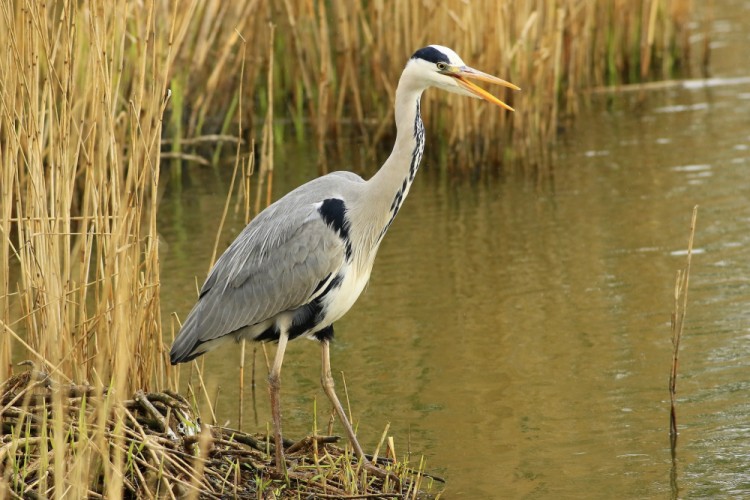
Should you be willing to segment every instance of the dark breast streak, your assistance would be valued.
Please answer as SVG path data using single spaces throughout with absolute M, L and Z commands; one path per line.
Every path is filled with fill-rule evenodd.
M 420 112 L 420 99 L 416 100 L 416 114 L 414 126 L 414 131 L 415 147 L 413 151 L 408 174 L 404 179 L 402 185 L 396 193 L 390 207 L 390 219 L 379 235 L 378 242 L 382 239 L 398 213 L 405 198 L 408 190 L 414 179 L 419 168 L 424 149 L 424 128 Z

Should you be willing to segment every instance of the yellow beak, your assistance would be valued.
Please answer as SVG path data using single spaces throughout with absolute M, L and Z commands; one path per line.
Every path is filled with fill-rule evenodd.
M 516 90 L 520 90 L 519 87 L 505 80 L 482 72 L 466 66 L 460 67 L 449 67 L 444 74 L 454 77 L 459 85 L 475 95 L 510 111 L 514 111 L 514 109 L 482 88 L 467 79 L 473 79 L 495 84 Z

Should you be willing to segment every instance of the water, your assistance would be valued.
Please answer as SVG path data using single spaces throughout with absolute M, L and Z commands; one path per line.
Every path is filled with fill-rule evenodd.
M 335 373 L 343 372 L 364 449 L 372 450 L 388 422 L 399 453 L 425 454 L 430 470 L 448 479 L 447 498 L 704 498 L 750 496 L 750 377 L 750 258 L 750 183 L 750 66 L 747 62 L 749 2 L 717 2 L 713 31 L 713 80 L 655 91 L 595 97 L 592 106 L 560 140 L 552 177 L 541 184 L 516 175 L 477 183 L 447 180 L 425 166 L 381 248 L 369 287 L 349 314 L 339 321 L 331 358 Z M 202 170 L 195 185 L 169 190 L 161 208 L 161 229 L 167 247 L 162 258 L 162 301 L 165 311 L 177 311 L 183 318 L 194 301 L 194 277 L 204 278 L 228 182 Z M 319 426 L 324 426 L 329 406 L 319 386 L 319 349 L 314 342 L 300 341 L 290 344 L 281 378 L 285 433 L 298 437 L 312 430 L 313 399 L 318 398 Z M 675 463 L 670 456 L 667 382 L 671 359 L 670 324 L 676 270 L 684 267 L 691 211 L 700 205 L 678 382 L 679 438 Z M 221 385 L 219 419 L 237 421 L 237 348 L 231 344 L 206 356 L 213 384 Z M 276 193 L 281 194 L 316 174 L 312 165 L 292 173 L 283 167 L 315 156 L 304 152 L 277 159 Z M 270 416 L 260 368 L 255 427 L 251 396 L 247 395 L 244 426 L 264 430 Z M 220 249 L 242 228 L 241 217 L 230 216 Z M 437 145 L 428 125 L 427 148 Z

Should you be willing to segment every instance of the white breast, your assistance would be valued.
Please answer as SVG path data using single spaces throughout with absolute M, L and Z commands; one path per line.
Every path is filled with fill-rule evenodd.
M 360 295 L 369 281 L 372 265 L 366 267 L 358 272 L 358 266 L 350 264 L 341 269 L 344 274 L 344 278 L 341 284 L 336 290 L 332 290 L 324 299 L 324 309 L 325 315 L 323 321 L 316 326 L 316 332 L 331 325 L 349 311 Z

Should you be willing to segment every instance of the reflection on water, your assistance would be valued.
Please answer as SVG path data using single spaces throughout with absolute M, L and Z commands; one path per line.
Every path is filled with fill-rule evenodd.
M 419 176 L 406 203 L 382 245 L 369 287 L 349 314 L 339 322 L 332 357 L 334 370 L 345 374 L 351 406 L 365 448 L 372 450 L 388 421 L 400 451 L 426 454 L 429 468 L 449 479 L 449 497 L 568 498 L 590 497 L 663 498 L 676 492 L 683 498 L 750 494 L 750 435 L 747 368 L 750 363 L 750 230 L 750 182 L 750 82 L 733 82 L 727 85 L 686 86 L 638 95 L 600 97 L 560 144 L 553 177 L 541 187 L 515 176 L 475 184 L 447 181 L 426 168 Z M 161 230 L 168 247 L 163 257 L 162 303 L 166 311 L 186 315 L 194 299 L 194 276 L 204 279 L 227 186 L 225 180 L 206 178 L 166 197 L 161 209 Z M 326 422 L 329 406 L 319 387 L 319 352 L 314 342 L 298 341 L 289 346 L 282 376 L 285 431 L 295 437 L 310 431 L 313 398 L 320 400 L 319 422 Z M 669 321 L 676 270 L 684 266 L 691 210 L 700 205 L 678 386 L 678 420 L 680 428 L 674 484 L 670 484 L 667 383 L 671 358 Z M 213 383 L 221 385 L 220 417 L 237 421 L 237 348 L 228 346 L 205 356 Z M 279 194 L 314 176 L 314 165 L 302 172 L 287 173 L 281 158 L 275 183 Z M 264 381 L 259 368 L 258 429 L 270 421 Z M 221 249 L 242 229 L 241 219 L 230 218 Z M 252 415 L 252 402 L 246 402 L 245 415 Z

